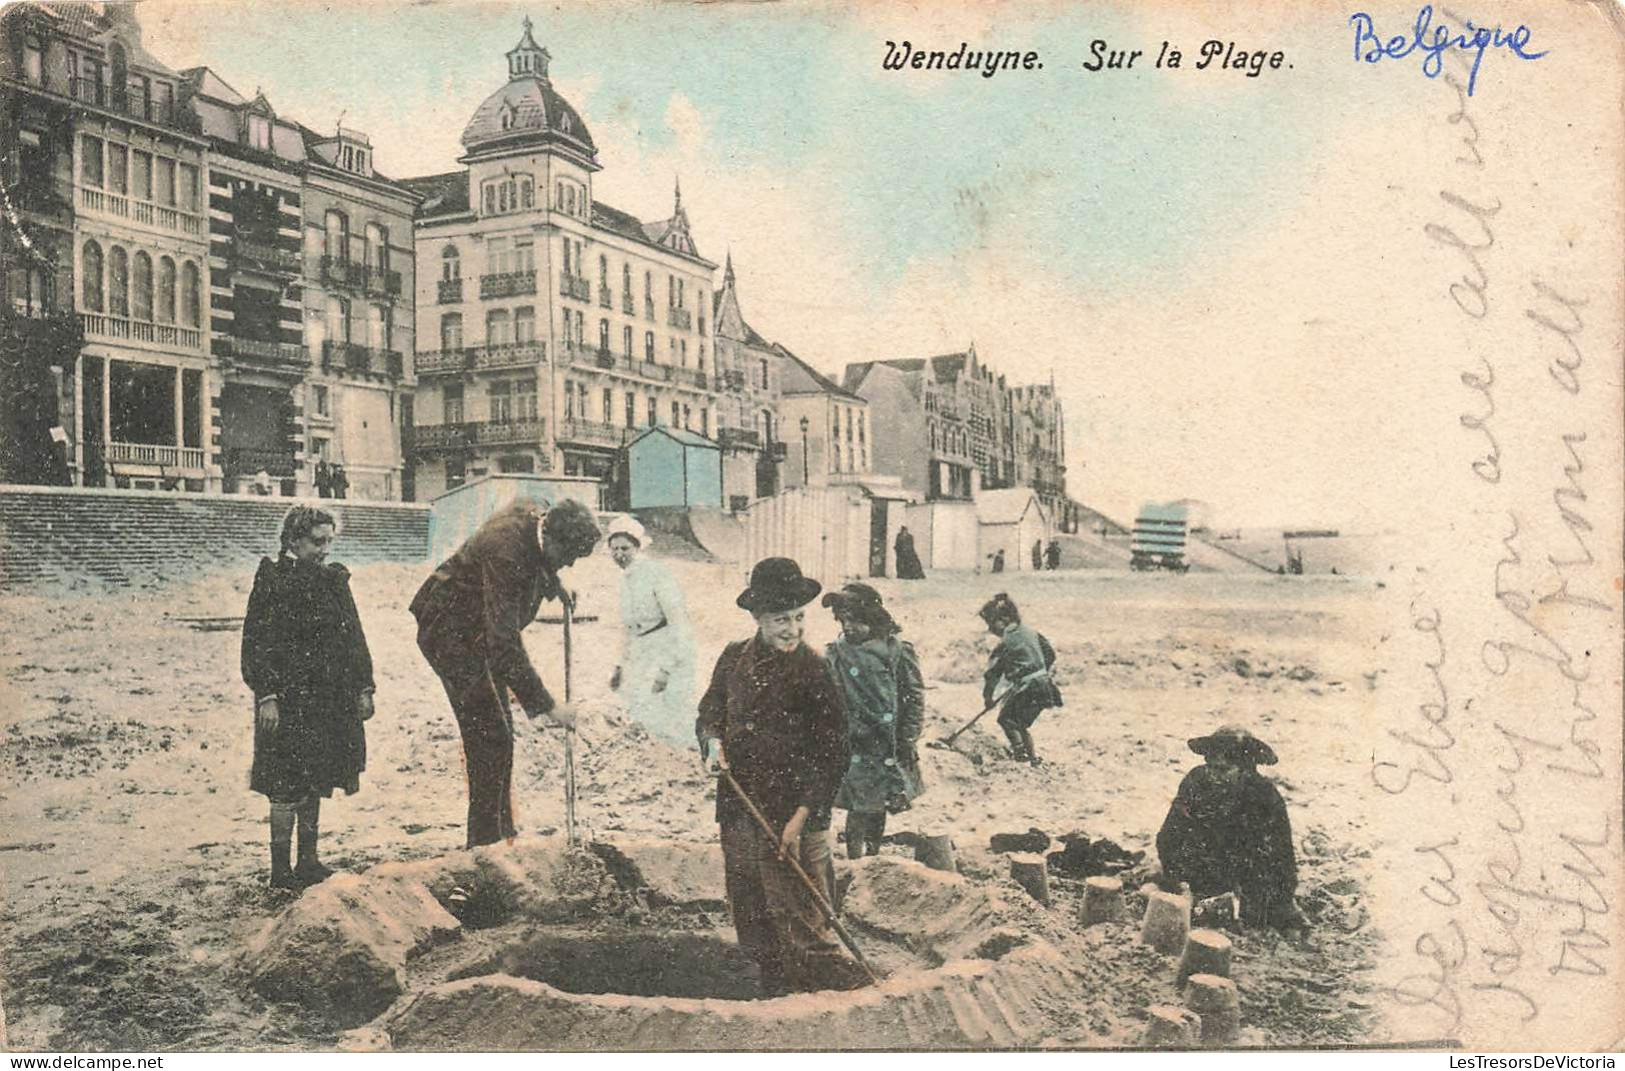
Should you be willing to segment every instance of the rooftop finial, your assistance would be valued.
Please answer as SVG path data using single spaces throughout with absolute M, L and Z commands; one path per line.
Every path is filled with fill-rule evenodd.
M 674 177 L 674 190 L 675 194 L 674 207 L 674 215 L 681 214 L 682 210 L 680 181 L 680 177 Z
M 734 270 L 731 257 L 731 246 L 727 252 L 725 265 L 724 282 L 725 287 L 733 287 L 735 280 Z
M 520 42 L 507 53 L 510 69 L 510 79 L 525 77 L 537 77 L 544 81 L 548 81 L 548 66 L 550 55 L 545 48 L 539 47 L 533 36 L 533 24 L 528 15 L 522 19 L 523 33 Z

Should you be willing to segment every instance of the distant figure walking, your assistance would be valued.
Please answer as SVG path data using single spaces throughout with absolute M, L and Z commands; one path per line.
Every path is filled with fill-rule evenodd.
M 265 497 L 272 496 L 272 483 L 270 475 L 266 469 L 262 468 L 254 476 L 252 485 L 254 494 Z
M 1059 570 L 1061 558 L 1061 548 L 1058 539 L 1052 538 L 1047 545 L 1045 553 L 1047 570 Z
M 610 687 L 622 693 L 628 714 L 654 737 L 683 752 L 695 749 L 693 692 L 695 664 L 694 647 L 682 591 L 667 565 L 648 559 L 642 552 L 648 540 L 644 527 L 632 517 L 614 518 L 607 529 L 607 541 L 613 561 L 624 572 L 621 584 L 621 614 L 623 633 L 620 659 L 611 676 Z
M 1031 562 L 1033 571 L 1039 571 L 1043 569 L 1044 559 L 1044 548 L 1043 539 L 1038 539 L 1033 545 L 1031 553 Z
M 255 736 L 249 788 L 266 796 L 270 804 L 271 887 L 298 888 L 317 883 L 332 874 L 318 859 L 319 801 L 338 787 L 355 794 L 366 759 L 364 723 L 373 716 L 374 679 L 369 651 L 344 566 L 324 563 L 335 534 L 334 516 L 320 509 L 296 505 L 283 519 L 278 559 L 262 558 L 249 599 L 241 642 L 241 674 L 255 695 Z M 296 818 L 298 826 L 298 863 L 291 866 L 291 842 Z
M 897 579 L 924 579 L 924 574 L 921 562 L 916 550 L 914 538 L 907 526 L 902 526 L 895 539 L 894 546 Z
M 331 497 L 332 491 L 332 472 L 326 460 L 318 460 L 314 473 L 314 485 L 318 498 L 325 499 Z
M 339 499 L 346 499 L 349 486 L 347 474 L 343 466 L 339 464 L 334 464 L 331 469 L 332 497 Z
M 1000 549 L 991 556 L 990 572 L 997 574 L 1003 572 L 1005 567 L 1005 558 L 1003 549 Z

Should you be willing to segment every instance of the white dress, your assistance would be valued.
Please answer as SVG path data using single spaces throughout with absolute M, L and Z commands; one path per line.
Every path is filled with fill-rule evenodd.
M 623 636 L 621 693 L 629 715 L 643 725 L 652 736 L 680 750 L 696 749 L 695 710 L 692 701 L 694 677 L 694 649 L 682 593 L 672 573 L 664 564 L 639 557 L 625 570 L 621 584 L 621 605 Z M 667 687 L 658 693 L 652 689 L 656 678 L 663 669 L 668 675 Z

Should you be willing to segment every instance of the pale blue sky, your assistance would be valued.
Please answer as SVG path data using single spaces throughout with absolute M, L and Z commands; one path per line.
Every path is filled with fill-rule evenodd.
M 847 362 L 957 350 L 974 341 L 983 358 L 1018 382 L 1048 379 L 1053 369 L 1067 409 L 1074 492 L 1124 514 L 1143 498 L 1248 498 L 1254 487 L 1215 461 L 1214 428 L 1189 419 L 1173 434 L 1167 417 L 1214 405 L 1193 375 L 1220 351 L 1256 350 L 1210 331 L 1210 321 L 1249 301 L 1268 302 L 1303 272 L 1268 278 L 1227 279 L 1239 249 L 1262 242 L 1285 253 L 1315 240 L 1293 213 L 1317 212 L 1351 226 L 1338 205 L 1305 205 L 1305 187 L 1337 177 L 1336 134 L 1353 109 L 1439 89 L 1414 71 L 1373 73 L 1348 61 L 1345 15 L 1337 9 L 1234 16 L 1227 23 L 1175 5 L 1158 15 L 1100 4 L 1036 3 L 1023 7 L 736 4 L 308 3 L 143 1 L 148 48 L 176 68 L 206 63 L 245 95 L 262 88 L 279 111 L 319 129 L 343 122 L 372 136 L 378 169 L 395 177 L 454 169 L 466 119 L 506 79 L 504 53 L 517 42 L 525 14 L 553 56 L 552 79 L 588 122 L 601 151 L 595 195 L 646 220 L 669 214 L 673 176 L 680 174 L 700 251 L 719 262 L 733 250 L 747 316 L 757 328 L 835 375 Z M 882 71 L 886 40 L 929 46 L 1038 50 L 1045 69 L 994 76 Z M 1235 34 L 1249 47 L 1285 48 L 1298 69 L 1251 79 L 1235 71 L 1190 70 L 1204 37 Z M 1146 51 L 1133 71 L 1087 73 L 1079 70 L 1093 38 Z M 1164 36 L 1185 47 L 1185 71 L 1150 69 Z M 1250 433 L 1255 413 L 1214 413 Z M 1312 435 L 1312 413 L 1281 437 Z M 1283 308 L 1287 328 L 1306 318 Z

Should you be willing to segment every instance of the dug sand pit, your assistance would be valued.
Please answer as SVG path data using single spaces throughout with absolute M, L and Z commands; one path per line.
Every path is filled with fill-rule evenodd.
M 738 945 L 725 911 L 715 845 L 632 842 L 573 851 L 553 839 L 505 845 L 410 864 L 387 864 L 315 887 L 271 923 L 242 961 L 253 989 L 274 1000 L 299 1002 L 339 1026 L 358 1027 L 348 1046 L 381 1049 L 630 1049 L 1004 1047 L 1057 1043 L 1073 1035 L 1081 1010 L 1108 999 L 1110 988 L 1080 969 L 1081 947 L 1066 947 L 1068 934 L 1009 882 L 985 886 L 894 857 L 873 857 L 853 864 L 846 875 L 845 920 L 884 979 L 878 987 L 761 999 L 756 965 Z

